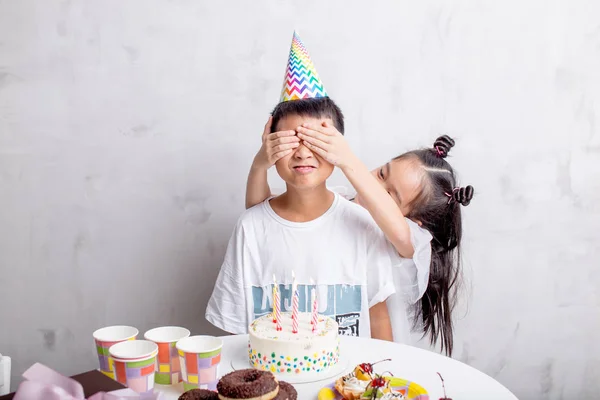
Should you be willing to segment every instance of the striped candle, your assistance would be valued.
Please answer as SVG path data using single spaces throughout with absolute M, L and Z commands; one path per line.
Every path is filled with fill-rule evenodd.
M 292 332 L 296 334 L 297 332 L 298 334 L 298 320 L 299 294 L 297 290 L 297 289 L 293 291 L 292 306 Z
M 277 310 L 279 307 L 279 299 L 276 279 L 274 274 L 273 276 L 273 281 L 274 281 L 273 285 L 272 296 L 273 306 L 273 310 L 272 315 L 274 324 L 275 323 L 277 323 Z
M 281 318 L 281 312 L 279 302 L 279 290 L 277 290 L 277 301 L 275 311 L 276 309 L 276 330 L 278 331 L 282 331 Z
M 282 331 L 283 329 L 282 327 L 280 318 L 278 318 L 276 324 L 276 331 Z
M 292 333 L 298 333 L 298 322 L 299 302 L 299 294 L 297 288 L 297 283 L 294 271 L 292 271 L 293 282 L 292 287 Z
M 311 298 L 313 299 L 312 316 L 311 322 L 312 324 L 312 331 L 316 333 L 318 323 L 317 310 L 318 309 L 316 293 L 314 288 L 312 289 Z

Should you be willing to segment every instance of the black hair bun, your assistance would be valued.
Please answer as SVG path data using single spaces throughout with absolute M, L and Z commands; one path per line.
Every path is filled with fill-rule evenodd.
M 468 206 L 469 205 L 474 193 L 474 188 L 469 185 L 465 187 L 461 187 L 456 190 L 453 191 L 453 197 L 456 202 L 459 203 L 464 206 Z
M 451 148 L 455 146 L 455 141 L 447 135 L 439 136 L 434 143 L 433 149 L 436 151 L 437 155 L 441 158 L 445 158 L 448 154 Z

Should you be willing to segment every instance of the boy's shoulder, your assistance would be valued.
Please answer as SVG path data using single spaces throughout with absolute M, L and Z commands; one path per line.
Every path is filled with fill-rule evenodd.
M 326 223 L 337 224 L 343 226 L 347 229 L 358 229 L 371 232 L 377 225 L 367 210 L 363 207 L 347 199 L 336 193 L 336 200 L 331 211 L 333 218 L 327 218 Z M 251 227 L 255 228 L 275 218 L 268 202 L 272 199 L 268 199 L 244 211 L 239 217 L 237 223 L 237 229 Z
M 257 221 L 262 220 L 268 215 L 266 202 L 270 201 L 268 199 L 254 206 L 243 211 L 241 215 L 239 216 L 237 224 L 239 226 L 256 223 Z
M 371 224 L 375 223 L 373 219 L 367 210 L 363 207 L 343 197 L 338 194 L 335 195 L 339 197 L 339 203 L 340 211 L 347 217 L 357 221 L 361 221 L 365 223 Z

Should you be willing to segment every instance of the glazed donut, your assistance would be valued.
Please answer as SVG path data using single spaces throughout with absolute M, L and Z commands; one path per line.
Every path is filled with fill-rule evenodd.
M 232 372 L 222 377 L 217 385 L 217 389 L 220 400 L 235 400 L 239 399 L 250 400 L 273 400 L 277 395 L 279 391 L 279 385 L 274 375 L 270 372 L 251 369 L 245 369 Z
M 276 400 L 297 400 L 297 392 L 294 387 L 290 384 L 286 382 L 280 380 L 279 385 L 279 391 L 278 395 L 273 399 Z
M 219 400 L 218 394 L 216 392 L 204 389 L 193 389 L 184 393 L 180 396 L 178 400 Z

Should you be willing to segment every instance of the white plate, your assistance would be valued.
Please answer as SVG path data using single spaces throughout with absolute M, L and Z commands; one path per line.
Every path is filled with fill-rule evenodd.
M 317 382 L 334 378 L 336 379 L 346 373 L 348 373 L 349 359 L 341 355 L 337 364 L 324 372 L 318 373 L 306 373 L 295 375 L 293 375 L 274 373 L 278 380 L 282 380 L 291 384 L 299 384 Z M 252 368 L 249 361 L 248 356 L 247 347 L 245 346 L 231 352 L 235 355 L 231 358 L 231 366 L 234 370 L 238 370 Z

